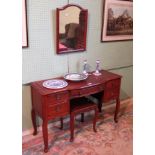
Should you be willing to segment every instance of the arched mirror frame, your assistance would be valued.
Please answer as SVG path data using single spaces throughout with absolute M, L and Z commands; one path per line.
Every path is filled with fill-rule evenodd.
M 56 48 L 57 54 L 69 53 L 74 52 L 81 52 L 86 50 L 86 44 L 87 28 L 88 12 L 88 10 L 87 9 L 83 9 L 81 6 L 74 4 L 69 4 L 65 5 L 65 6 L 61 8 L 57 8 L 56 13 L 56 28 L 57 26 L 56 33 Z M 59 22 L 60 18 L 60 12 L 68 8 L 69 7 L 76 7 L 80 9 L 80 10 L 86 14 L 84 16 L 85 20 L 84 18 L 85 23 L 84 28 L 84 32 L 83 36 L 84 42 L 83 48 L 70 49 L 68 50 L 69 49 L 60 50 L 59 46 L 60 40 L 60 20 Z

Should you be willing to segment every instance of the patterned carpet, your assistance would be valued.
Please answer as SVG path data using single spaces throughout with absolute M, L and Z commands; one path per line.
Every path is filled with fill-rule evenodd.
M 81 123 L 79 119 L 76 119 L 75 130 L 75 138 L 74 142 L 69 142 L 70 135 L 69 126 L 69 122 L 64 122 L 64 129 L 60 130 L 56 125 L 49 129 L 49 152 L 44 154 L 43 149 L 44 148 L 42 134 L 40 131 L 36 136 L 29 135 L 23 137 L 23 155 L 44 155 L 42 154 L 51 155 L 132 155 L 132 139 L 133 141 L 132 132 L 132 117 L 133 119 L 132 110 L 132 106 L 131 101 L 130 103 L 126 103 L 121 106 L 120 114 L 118 123 L 114 123 L 113 116 L 114 108 L 109 108 L 104 110 L 99 116 L 97 124 L 97 133 L 94 133 L 92 127 L 92 115 L 90 114 L 85 118 L 85 122 Z M 104 117 L 102 116 L 104 112 Z

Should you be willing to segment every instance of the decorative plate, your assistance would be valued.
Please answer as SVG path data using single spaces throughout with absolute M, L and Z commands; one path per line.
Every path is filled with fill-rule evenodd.
M 57 89 L 66 87 L 68 84 L 66 81 L 62 80 L 48 80 L 43 82 L 43 86 L 50 89 Z
M 87 79 L 88 75 L 75 73 L 69 73 L 71 74 L 67 74 L 63 77 L 67 80 L 74 81 L 79 81 Z

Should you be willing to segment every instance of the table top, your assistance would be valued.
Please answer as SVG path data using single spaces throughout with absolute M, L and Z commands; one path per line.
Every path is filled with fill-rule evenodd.
M 73 81 L 69 81 L 65 80 L 68 82 L 68 86 L 63 88 L 57 89 L 49 89 L 42 86 L 44 85 L 42 85 L 44 81 L 49 80 L 51 79 L 49 79 L 38 81 L 32 82 L 31 85 L 33 88 L 37 89 L 38 92 L 42 95 L 47 95 L 52 93 L 56 93 L 58 92 L 70 90 L 81 89 L 97 85 L 104 83 L 111 80 L 117 79 L 123 77 L 121 76 L 120 75 L 109 72 L 110 71 L 101 70 L 101 75 L 97 76 L 94 75 L 93 72 L 91 72 L 87 79 L 82 81 L 76 81 L 78 82 Z M 66 80 L 62 77 L 59 77 L 55 78 L 50 78 L 53 79 L 57 79 Z

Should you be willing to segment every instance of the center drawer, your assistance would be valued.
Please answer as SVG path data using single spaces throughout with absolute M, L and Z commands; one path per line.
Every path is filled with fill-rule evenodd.
M 94 94 L 100 92 L 104 90 L 104 86 L 102 85 L 96 85 L 98 86 L 93 86 L 81 89 L 73 90 L 71 92 L 71 96 L 74 97 L 79 97 L 86 96 L 92 94 Z

